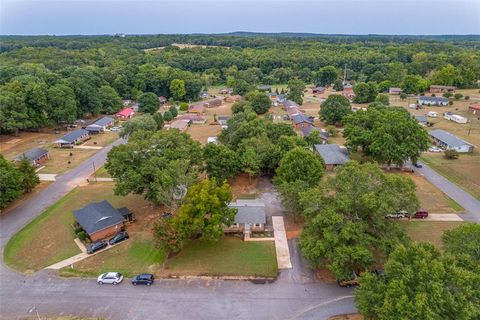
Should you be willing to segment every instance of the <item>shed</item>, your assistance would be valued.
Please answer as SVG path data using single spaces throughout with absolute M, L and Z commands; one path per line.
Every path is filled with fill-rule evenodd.
M 476 103 L 478 104 L 473 104 L 469 106 L 469 111 L 470 111 L 474 114 L 480 113 L 480 103 Z
M 326 88 L 321 86 L 316 87 L 312 88 L 312 93 L 315 94 L 321 94 L 325 92 Z
M 342 150 L 337 144 L 325 144 L 319 145 L 315 145 L 315 150 L 323 160 L 325 165 L 326 170 L 330 170 L 330 171 L 334 170 L 336 166 L 344 164 L 350 160 L 345 149 Z

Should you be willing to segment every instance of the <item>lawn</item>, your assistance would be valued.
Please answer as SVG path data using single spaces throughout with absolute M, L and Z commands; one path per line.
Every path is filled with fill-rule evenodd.
M 113 194 L 113 183 L 92 183 L 88 185 L 76 188 L 40 215 L 15 235 L 7 244 L 4 251 L 4 260 L 7 265 L 22 272 L 36 271 L 77 254 L 81 252 L 73 241 L 74 235 L 71 226 L 74 220 L 72 211 L 82 207 L 91 202 L 104 200 L 108 200 L 115 207 L 128 206 L 136 215 L 138 221 L 140 216 L 151 212 L 141 197 L 135 196 L 120 197 Z M 131 228 L 135 230 L 135 223 Z
M 56 134 L 52 133 L 32 132 L 20 132 L 18 136 L 10 135 L 0 135 L 0 153 L 7 159 L 12 159 L 17 156 L 33 148 L 37 147 L 41 147 L 45 148 L 49 146 L 51 142 L 60 137 L 65 133 Z
M 420 242 L 427 242 L 431 243 L 438 248 L 442 248 L 442 243 L 441 238 L 445 231 L 452 229 L 461 225 L 466 222 L 456 221 L 401 221 L 402 225 L 407 233 L 411 238 L 412 240 Z
M 473 195 L 475 198 L 480 199 L 480 152 L 475 152 L 472 154 L 461 154 L 458 159 L 453 160 L 445 159 L 442 154 L 424 153 L 420 159 L 423 161 L 439 173 L 446 177 L 449 180 L 458 185 L 463 189 Z
M 96 134 L 94 134 L 90 135 L 91 139 L 87 140 L 84 144 L 81 145 L 88 146 L 106 146 L 110 144 L 119 138 L 118 132 L 107 131 L 107 132 Z
M 186 244 L 181 252 L 177 255 L 166 261 L 164 275 L 196 275 L 200 276 L 204 275 L 225 276 L 256 276 L 275 277 L 277 274 L 277 263 L 274 242 L 245 242 L 239 239 L 232 237 L 225 237 L 217 243 L 213 244 L 197 241 L 192 241 Z
M 46 173 L 59 174 L 64 173 L 69 170 L 77 166 L 93 155 L 98 152 L 98 150 L 76 149 L 72 149 L 50 148 L 50 158 L 43 163 L 44 168 L 39 171 L 39 173 Z
M 110 178 L 111 176 L 107 171 L 104 166 L 99 167 L 95 173 L 96 177 L 101 178 Z

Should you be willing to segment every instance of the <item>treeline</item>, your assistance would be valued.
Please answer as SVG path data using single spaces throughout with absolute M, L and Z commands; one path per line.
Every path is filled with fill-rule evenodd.
M 0 154 L 0 211 L 13 201 L 22 195 L 22 194 L 31 192 L 36 185 L 40 182 L 34 167 L 30 163 L 28 159 L 24 158 L 17 165 L 7 160 Z

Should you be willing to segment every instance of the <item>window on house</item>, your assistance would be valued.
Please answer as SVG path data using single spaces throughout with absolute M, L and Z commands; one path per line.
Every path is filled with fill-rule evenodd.
M 257 227 L 261 227 L 261 224 L 256 224 L 253 226 Z

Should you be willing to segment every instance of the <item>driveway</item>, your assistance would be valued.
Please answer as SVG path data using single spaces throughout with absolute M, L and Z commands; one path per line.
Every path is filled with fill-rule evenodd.
M 0 319 L 16 319 L 36 316 L 37 312 L 41 316 L 84 316 L 123 320 L 175 319 L 326 319 L 330 316 L 337 314 L 351 313 L 356 311 L 352 296 L 352 290 L 338 287 L 334 284 L 327 284 L 314 282 L 305 268 L 295 269 L 295 263 L 300 260 L 295 242 L 289 245 L 295 250 L 293 258 L 294 269 L 282 270 L 277 281 L 270 284 L 256 284 L 246 281 L 200 280 L 159 280 L 151 287 L 132 286 L 127 280 L 119 286 L 98 286 L 94 279 L 59 278 L 53 270 L 44 270 L 28 276 L 19 274 L 0 264 Z M 7 215 L 0 217 L 0 247 L 3 255 L 3 249 L 7 241 L 21 228 L 79 184 L 86 183 L 86 179 L 92 172 L 92 163 L 99 167 L 103 164 L 111 147 L 125 142 L 119 139 L 64 175 L 58 176 L 56 180 L 45 189 L 18 206 Z M 273 193 L 265 195 L 273 204 L 270 216 L 281 210 L 278 205 L 278 200 Z
M 416 172 L 423 176 L 434 185 L 463 207 L 466 212 L 460 216 L 465 220 L 480 223 L 480 201 L 476 199 L 471 195 L 438 173 L 423 162 L 419 162 L 422 166 L 422 168 L 416 168 Z

